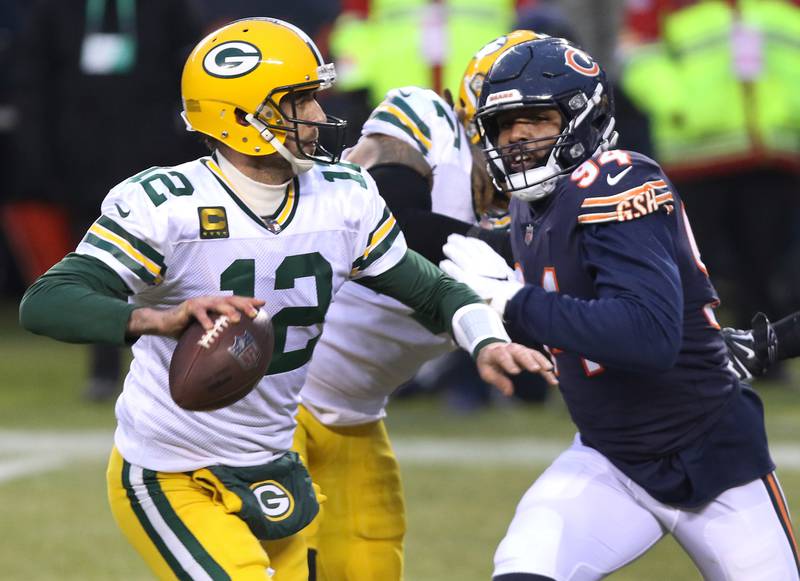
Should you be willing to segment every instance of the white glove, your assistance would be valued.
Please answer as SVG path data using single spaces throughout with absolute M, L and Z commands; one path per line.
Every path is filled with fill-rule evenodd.
M 444 272 L 456 280 L 467 285 L 491 306 L 502 318 L 506 304 L 524 285 L 518 280 L 516 272 L 507 265 L 504 259 L 487 244 L 476 238 L 468 238 L 458 234 L 450 234 L 442 250 L 446 258 L 439 265 Z

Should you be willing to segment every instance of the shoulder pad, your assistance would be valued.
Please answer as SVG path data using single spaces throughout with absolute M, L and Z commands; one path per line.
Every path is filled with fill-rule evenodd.
M 674 208 L 674 197 L 670 189 L 670 185 L 658 164 L 646 157 L 636 153 L 619 150 L 611 150 L 600 154 L 582 164 L 570 175 L 571 187 L 578 191 L 582 200 L 578 215 L 578 223 L 586 225 L 608 222 L 624 222 L 654 213 L 663 208 L 670 213 Z

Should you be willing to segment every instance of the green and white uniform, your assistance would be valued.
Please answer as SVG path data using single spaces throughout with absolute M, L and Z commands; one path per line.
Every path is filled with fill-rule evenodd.
M 291 181 L 284 200 L 272 219 L 262 221 L 241 202 L 212 158 L 204 158 L 172 168 L 152 168 L 115 187 L 102 203 L 102 213 L 78 247 L 77 253 L 93 256 L 112 268 L 133 292 L 131 300 L 136 306 L 171 307 L 193 297 L 226 293 L 264 298 L 275 327 L 276 347 L 268 373 L 248 396 L 231 406 L 213 412 L 190 412 L 175 406 L 168 389 L 168 370 L 176 340 L 150 335 L 141 337 L 133 346 L 134 359 L 116 408 L 118 424 L 114 443 L 127 461 L 163 472 L 183 472 L 219 463 L 231 466 L 263 465 L 290 449 L 299 393 L 331 299 L 346 280 L 380 275 L 399 263 L 407 251 L 404 238 L 368 174 L 352 164 L 318 166 Z
M 400 385 L 412 377 L 423 363 L 455 348 L 449 335 L 398 301 L 357 284 L 344 284 L 327 314 L 325 329 L 315 351 L 302 394 L 303 404 L 325 425 L 353 425 L 374 421 L 384 417 L 388 396 Z M 477 224 L 471 189 L 472 158 L 467 137 L 452 108 L 433 91 L 416 87 L 406 87 L 391 90 L 363 127 L 361 135 L 384 134 L 406 142 L 422 154 L 433 171 L 432 211 L 472 224 Z

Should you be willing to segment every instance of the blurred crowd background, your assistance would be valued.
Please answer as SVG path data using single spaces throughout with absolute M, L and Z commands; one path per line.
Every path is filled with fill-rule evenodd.
M 594 55 L 610 73 L 615 89 L 620 146 L 647 154 L 661 163 L 684 199 L 703 258 L 724 302 L 719 314 L 722 324 L 747 328 L 752 313 L 760 309 L 774 319 L 800 308 L 800 17 L 800 0 L 151 0 L 0 0 L 0 300 L 12 305 L 33 280 L 72 249 L 99 212 L 99 203 L 112 186 L 149 166 L 177 164 L 205 153 L 180 120 L 180 71 L 187 53 L 203 35 L 234 18 L 268 15 L 292 22 L 311 35 L 340 73 L 337 89 L 319 95 L 327 112 L 349 119 L 348 146 L 357 140 L 361 124 L 390 87 L 413 85 L 456 91 L 468 59 L 487 41 L 518 27 L 572 39 Z M 457 354 L 426 366 L 404 394 L 445 388 L 453 408 L 467 410 L 489 403 L 490 393 L 471 371 L 466 356 Z M 114 399 L 126 359 L 113 347 L 93 346 L 83 396 L 96 402 Z M 523 381 L 518 388 L 522 400 L 541 403 L 548 395 L 543 385 Z

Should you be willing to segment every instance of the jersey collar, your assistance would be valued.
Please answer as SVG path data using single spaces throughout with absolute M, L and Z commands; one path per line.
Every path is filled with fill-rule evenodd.
M 276 235 L 285 230 L 296 214 L 300 190 L 298 179 L 296 175 L 286 188 L 286 193 L 283 200 L 277 209 L 272 215 L 262 218 L 256 215 L 241 199 L 236 193 L 234 187 L 222 172 L 213 156 L 201 158 L 201 162 L 214 176 L 223 188 L 240 208 L 246 214 L 261 227 Z

